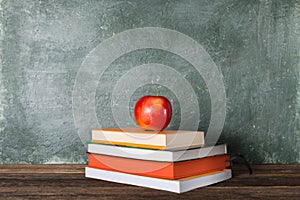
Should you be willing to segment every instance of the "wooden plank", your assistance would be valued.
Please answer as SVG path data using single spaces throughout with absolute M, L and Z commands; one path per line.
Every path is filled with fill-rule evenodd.
M 45 165 L 39 164 L 34 165 L 20 164 L 9 164 L 7 165 L 0 165 L 0 174 L 3 173 L 7 174 L 9 173 L 16 174 L 20 173 L 22 174 L 27 173 L 31 174 L 44 173 L 56 173 L 60 174 L 71 173 L 78 173 L 83 174 L 85 165 L 76 165 L 72 164 L 68 165 L 56 164 L 49 164 Z
M 56 174 L 47 173 L 43 174 L 37 173 L 39 174 L 0 174 L 0 186 L 5 185 L 9 186 L 13 186 L 17 183 L 22 183 L 27 184 L 38 185 L 42 182 L 44 185 L 51 184 L 51 182 L 55 182 L 58 185 L 72 185 L 74 181 L 82 184 L 89 185 L 90 181 L 84 177 L 84 174 L 77 174 L 79 173 L 71 174 L 63 174 L 54 173 Z M 225 186 L 258 186 L 296 186 L 300 185 L 300 176 L 296 176 L 294 177 L 290 175 L 289 176 L 283 175 L 269 176 L 267 173 L 266 176 L 260 175 L 259 176 L 253 175 L 238 175 L 231 179 L 218 185 Z M 102 181 L 97 181 L 96 184 L 101 185 L 105 185 L 106 183 Z
M 0 165 L 0 199 L 58 199 L 78 198 L 91 199 L 131 199 L 169 199 L 197 199 L 201 198 L 226 199 L 251 199 L 255 198 L 276 199 L 299 199 L 300 195 L 300 165 L 253 165 L 254 174 L 248 175 L 245 166 L 237 165 L 233 166 L 234 178 L 224 182 L 207 187 L 194 190 L 180 195 L 151 189 L 90 179 L 84 178 L 84 169 L 85 165 Z
M 8 164 L 4 165 L 0 165 L 0 173 L 84 173 L 84 169 L 85 165 L 64 164 L 49 164 L 45 165 L 41 164 L 30 165 L 26 164 Z M 265 164 L 261 165 L 252 165 L 253 171 L 257 174 L 266 174 L 264 173 L 273 174 L 279 174 L 277 173 L 286 174 L 300 174 L 300 164 Z M 242 173 L 247 173 L 247 169 L 244 165 L 236 164 L 233 167 L 234 171 L 239 174 Z
M 21 197 L 19 198 L 53 199 L 79 198 L 90 199 L 137 199 L 197 199 L 201 198 L 216 199 L 259 199 L 263 198 L 270 199 L 299 199 L 299 193 L 300 187 L 288 188 L 290 187 L 251 187 L 239 188 L 217 187 L 209 187 L 197 189 L 183 194 L 178 194 L 138 187 L 122 187 L 88 188 L 79 186 L 77 187 L 27 187 L 25 186 L 19 189 L 6 188 L 1 192 L 1 196 L 4 200 L 8 197 L 15 198 Z

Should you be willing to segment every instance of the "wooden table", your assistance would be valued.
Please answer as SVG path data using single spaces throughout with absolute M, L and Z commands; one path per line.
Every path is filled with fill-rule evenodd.
M 250 175 L 247 172 L 245 166 L 233 165 L 234 178 L 225 182 L 198 189 L 182 194 L 176 194 L 168 192 L 145 188 L 114 183 L 84 178 L 84 165 L 0 165 L 0 199 L 81 199 L 169 199 L 257 199 L 285 199 L 289 200 L 296 199 L 300 200 L 300 165 L 253 165 L 254 174 Z

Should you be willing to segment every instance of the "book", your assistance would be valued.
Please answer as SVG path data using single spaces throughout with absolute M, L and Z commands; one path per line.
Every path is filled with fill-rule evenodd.
M 96 154 L 100 154 L 128 158 L 144 160 L 160 161 L 169 162 L 173 162 L 189 160 L 218 155 L 227 154 L 227 148 L 226 144 L 221 144 L 214 146 L 206 146 L 199 148 L 190 149 L 184 150 L 171 151 L 165 150 L 164 151 L 160 150 L 156 150 L 139 148 L 135 148 L 124 146 L 117 146 L 95 143 L 88 143 L 88 152 Z
M 171 130 L 155 131 L 147 131 L 142 129 L 136 128 L 117 129 L 115 128 L 109 128 L 105 129 L 92 129 L 92 142 L 95 143 L 110 144 L 114 145 L 129 146 L 143 148 L 155 149 L 166 150 L 172 150 L 186 149 L 194 147 L 200 147 L 204 145 L 204 132 L 200 131 Z
M 133 159 L 117 157 L 98 154 L 92 154 L 88 153 L 88 167 L 100 169 L 120 172 L 138 175 L 145 176 L 160 178 L 169 179 L 173 180 L 202 174 L 225 169 L 225 168 L 230 166 L 230 162 L 225 161 L 230 157 L 228 154 L 209 157 L 192 160 L 176 162 L 166 162 L 150 161 Z
M 196 188 L 202 187 L 224 181 L 231 178 L 231 169 L 225 169 L 223 170 L 191 177 L 175 180 L 171 180 L 156 178 L 142 176 L 110 171 L 86 167 L 85 170 L 85 176 L 88 178 L 92 178 L 101 180 L 114 182 L 133 185 L 147 187 L 162 190 L 178 193 L 186 192 Z

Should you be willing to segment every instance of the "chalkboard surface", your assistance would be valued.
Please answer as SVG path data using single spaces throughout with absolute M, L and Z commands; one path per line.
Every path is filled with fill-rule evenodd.
M 193 39 L 203 47 L 222 74 L 226 96 L 226 118 L 220 141 L 228 144 L 231 153 L 242 153 L 253 163 L 300 163 L 300 157 L 300 29 L 300 0 L 263 0 L 259 1 L 237 0 L 208 0 L 168 1 L 159 0 L 103 1 L 92 0 L 88 1 L 30 0 L 19 1 L 13 0 L 0 0 L 0 143 L 0 163 L 84 163 L 86 158 L 84 145 L 78 134 L 78 128 L 74 120 L 74 112 L 73 95 L 78 73 L 87 57 L 100 44 L 107 39 L 124 31 L 136 28 L 151 27 L 161 27 L 179 32 Z M 118 101 L 112 101 L 114 88 L 125 74 L 130 81 L 130 72 L 136 66 L 153 63 L 160 63 L 177 71 L 193 90 L 196 95 L 200 112 L 199 129 L 207 131 L 210 122 L 212 101 L 205 81 L 190 62 L 171 52 L 153 48 L 146 48 L 129 52 L 117 58 L 106 69 L 98 81 L 94 97 L 96 117 L 102 127 L 112 127 L 119 126 L 113 115 L 113 108 L 118 109 Z M 136 89 L 130 98 L 128 111 L 131 117 L 129 121 L 133 125 L 132 111 L 137 98 L 146 95 L 155 95 L 158 90 L 173 102 L 174 114 L 169 129 L 175 129 L 180 127 L 182 109 L 176 91 L 159 84 L 153 79 L 152 83 L 142 85 Z M 174 83 L 174 78 L 169 73 L 163 72 L 155 78 Z M 116 93 L 115 99 L 121 99 L 127 91 Z M 142 79 L 149 77 L 148 73 L 139 73 Z M 177 88 L 178 92 L 187 89 L 183 86 Z M 89 137 L 90 131 L 85 134 Z M 187 100 L 191 97 L 186 95 Z

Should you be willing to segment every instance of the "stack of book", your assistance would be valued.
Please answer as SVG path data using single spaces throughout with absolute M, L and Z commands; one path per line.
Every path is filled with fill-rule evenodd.
M 85 177 L 103 180 L 140 186 L 180 193 L 226 180 L 231 178 L 231 170 L 227 169 L 231 164 L 227 161 L 229 157 L 227 152 L 225 143 L 213 146 L 205 145 L 204 140 L 204 133 L 200 131 L 176 131 L 168 130 L 157 132 L 146 131 L 139 129 L 133 128 L 131 129 L 92 129 L 92 140 L 88 145 L 88 165 L 85 170 Z

